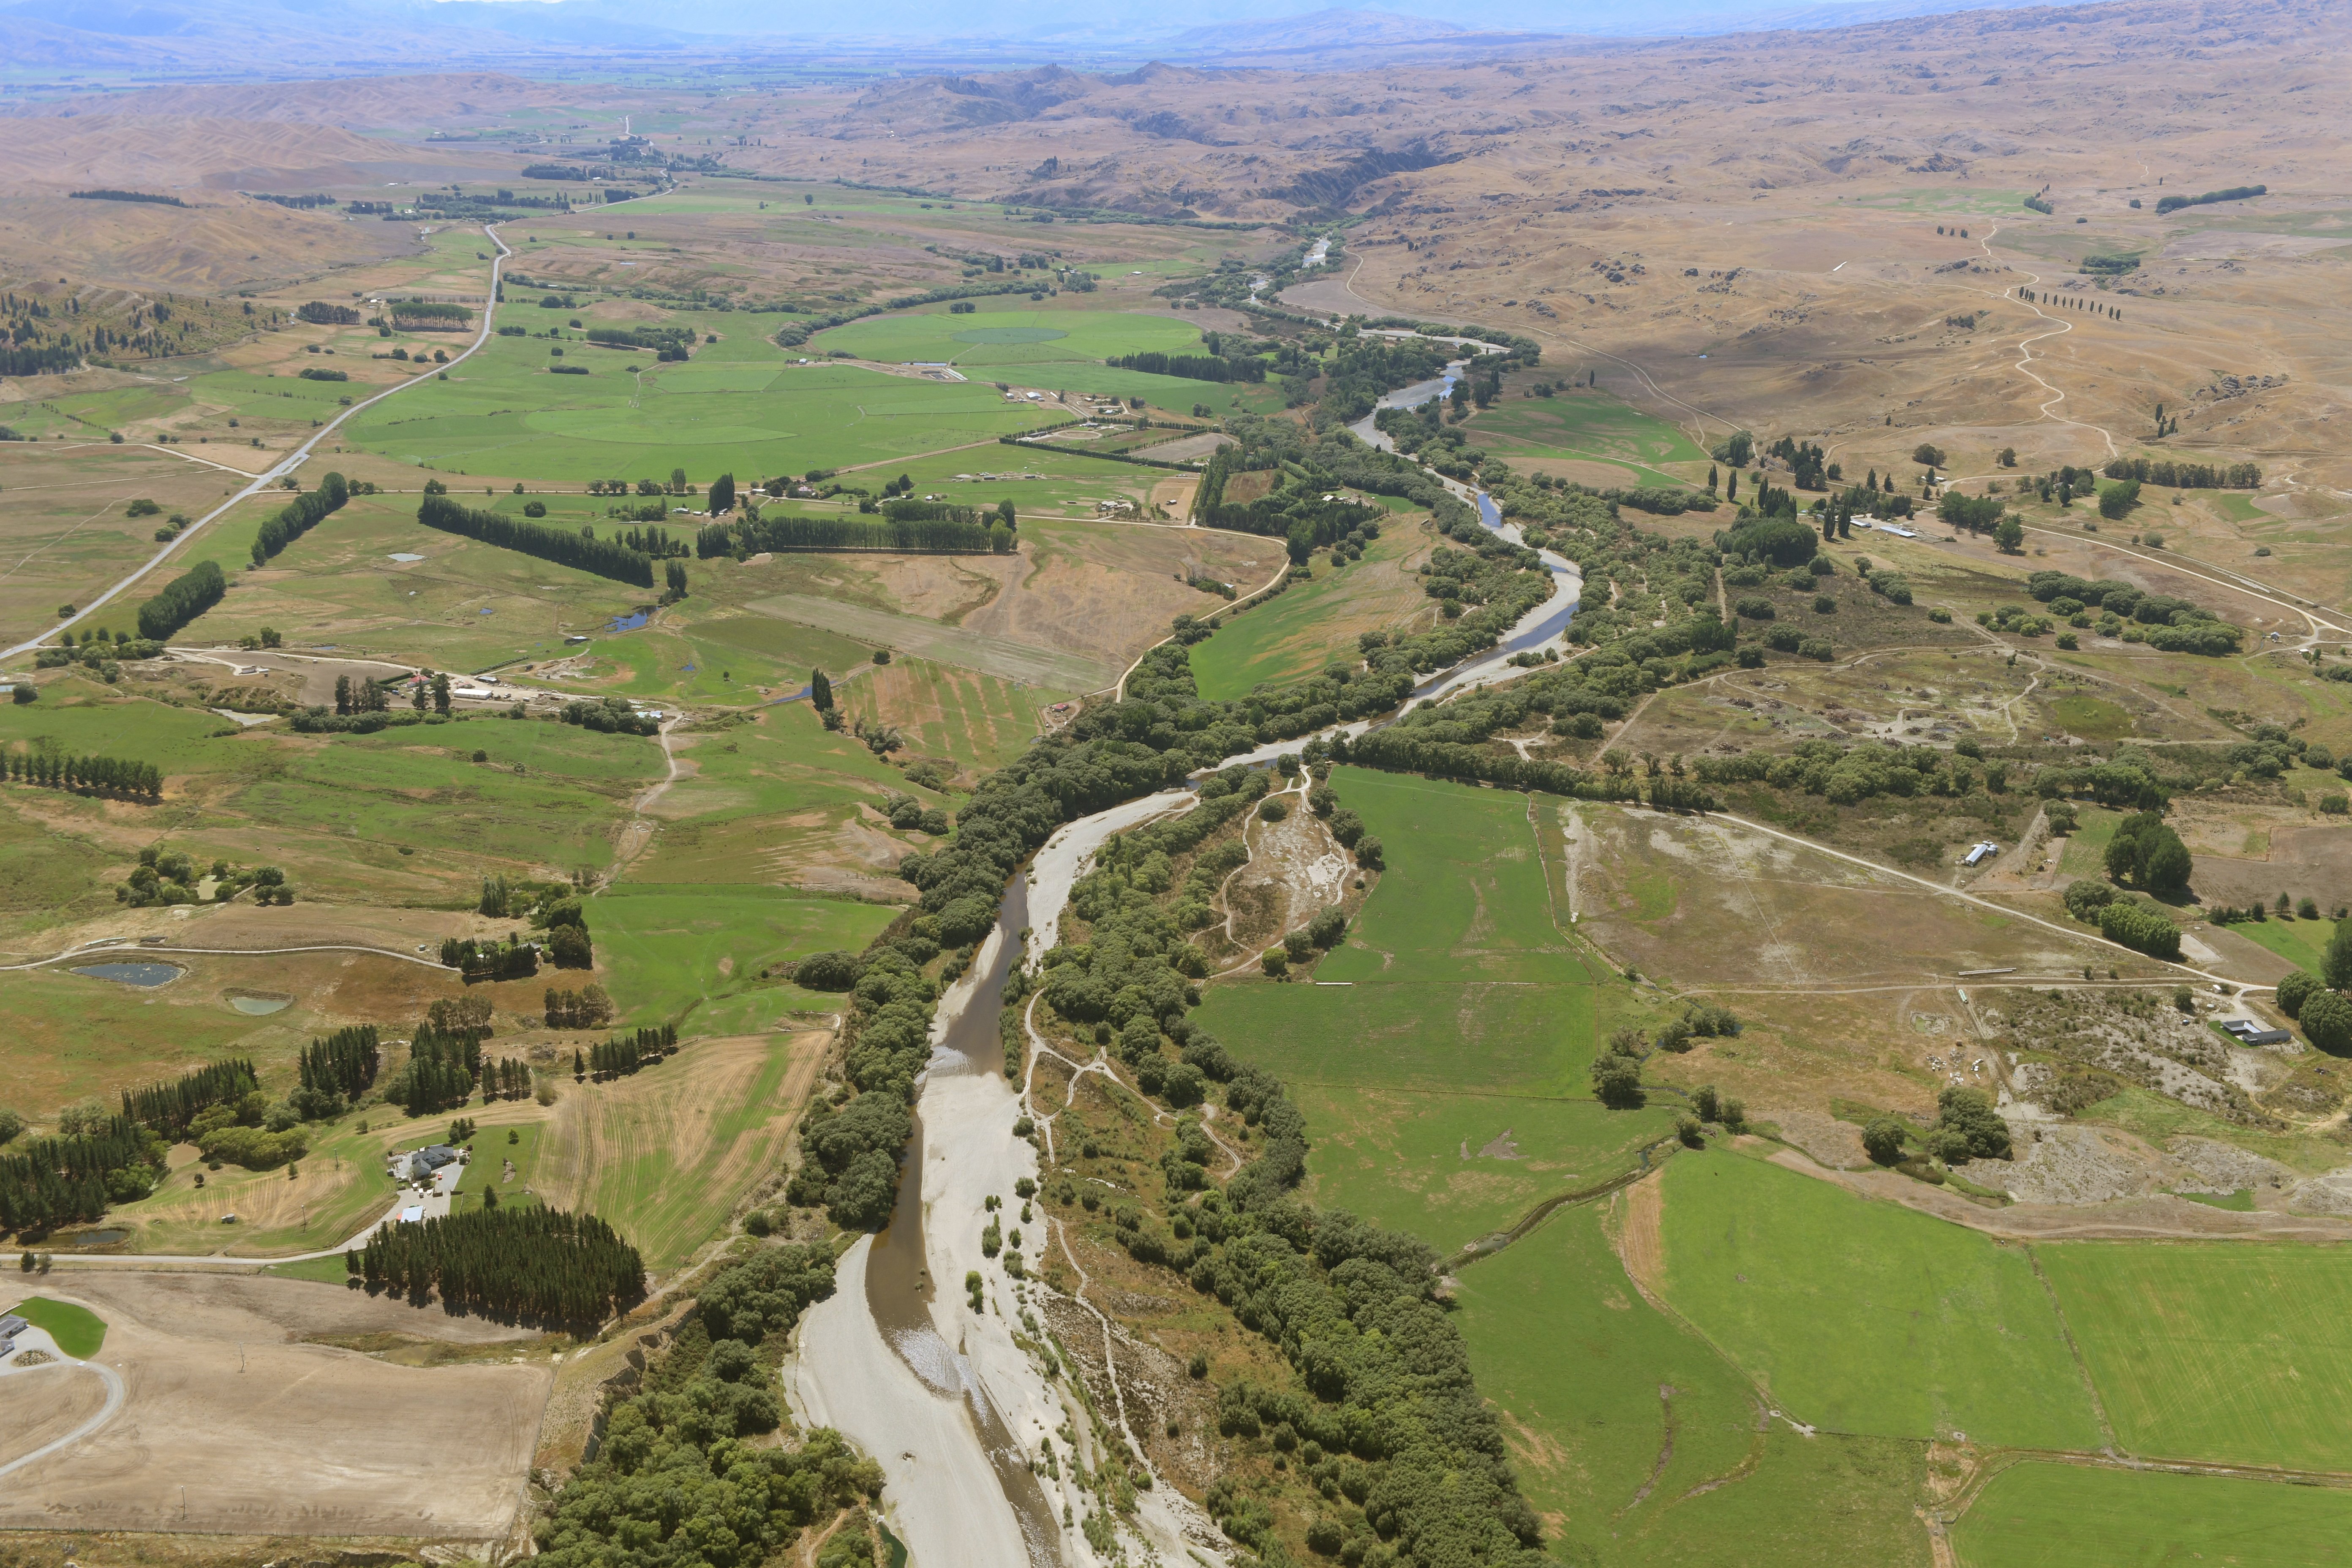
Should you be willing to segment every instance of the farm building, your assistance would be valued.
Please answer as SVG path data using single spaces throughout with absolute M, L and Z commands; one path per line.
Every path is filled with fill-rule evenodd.
M 2293 1037 L 2287 1030 L 2268 1027 L 2251 1017 L 2219 1020 L 2220 1026 L 2246 1046 L 2259 1046 L 2285 1043 Z

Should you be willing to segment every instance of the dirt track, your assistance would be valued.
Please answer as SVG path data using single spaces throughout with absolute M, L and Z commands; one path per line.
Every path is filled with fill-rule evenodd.
M 301 1341 L 311 1335 L 391 1332 L 467 1345 L 537 1337 L 478 1319 L 458 1319 L 323 1284 L 261 1278 L 73 1272 L 45 1282 L 44 1294 L 85 1303 L 110 1323 L 100 1361 L 118 1369 L 129 1390 L 126 1407 L 89 1440 L 16 1473 L 0 1498 L 0 1528 L 496 1538 L 511 1527 L 552 1373 L 546 1362 L 410 1368 Z M 55 1389 L 30 1376 L 0 1386 L 0 1455 L 27 1451 L 72 1426 L 72 1410 L 96 1407 L 97 1380 L 82 1371 Z

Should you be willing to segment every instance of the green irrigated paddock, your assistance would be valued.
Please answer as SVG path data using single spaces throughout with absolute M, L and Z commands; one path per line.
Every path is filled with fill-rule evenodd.
M 1678 1154 L 1664 1169 L 1662 1233 L 1664 1289 L 1670 1303 L 1768 1388 L 1777 1405 L 1796 1420 L 1838 1432 L 1924 1439 L 1966 1434 L 1973 1443 L 2066 1450 L 2095 1450 L 2102 1441 L 2084 1377 L 2068 1350 L 2056 1312 L 2025 1250 L 1897 1206 L 1861 1199 L 1827 1182 L 1728 1153 Z
M 677 323 L 722 333 L 719 343 L 698 345 L 689 362 L 660 363 L 652 353 L 593 348 L 573 333 L 556 345 L 541 339 L 497 337 L 443 381 L 436 380 L 366 412 L 346 427 L 351 444 L 443 472 L 574 482 L 596 479 L 664 479 L 679 466 L 699 485 L 723 471 L 751 478 L 888 460 L 1023 431 L 1054 417 L 1032 405 L 1008 405 L 988 382 L 945 383 L 821 363 L 801 364 L 769 341 L 752 318 L 677 318 Z M 552 375 L 551 363 L 585 365 L 587 376 Z
M 1963 1568 L 2147 1568 L 2151 1565 L 2201 1563 L 2280 1568 L 2338 1568 L 2352 1557 L 2352 1491 L 2243 1478 L 2027 1462 L 1997 1476 L 1954 1526 L 1950 1537 Z
M 860 951 L 898 912 L 887 906 L 797 895 L 785 889 L 624 883 L 609 889 L 588 907 L 600 964 L 625 1026 L 676 1020 L 696 1036 L 715 1032 L 700 1016 L 703 1009 L 750 994 L 772 999 L 772 1014 L 815 1008 L 838 1012 L 846 999 L 760 982 L 764 967 L 821 950 Z M 740 1004 L 729 1011 L 729 1033 L 744 1028 Z
M 2352 1384 L 2352 1325 L 2344 1306 L 2352 1297 L 2352 1254 L 2340 1247 L 2286 1245 L 2084 1243 L 2045 1245 L 2035 1249 L 2091 1371 L 2121 1447 L 2137 1455 L 2324 1470 L 2352 1470 L 2352 1426 L 2346 1419 L 2345 1390 Z
M 1106 359 L 1143 352 L 1196 355 L 1203 353 L 1200 331 L 1188 322 L 1163 316 L 1066 309 L 1009 309 L 984 298 L 972 313 L 952 315 L 943 304 L 916 312 L 869 318 L 820 334 L 810 346 L 825 353 L 845 352 L 880 363 L 951 363 L 974 379 L 1024 379 L 1045 365 L 1092 364 L 1098 370 Z
M 1417 529 L 1391 521 L 1360 563 L 1335 569 L 1324 556 L 1313 562 L 1314 581 L 1292 586 L 1265 603 L 1249 607 L 1223 623 L 1213 637 L 1192 647 L 1190 661 L 1201 695 L 1212 700 L 1241 698 L 1261 682 L 1283 683 L 1312 674 L 1336 658 L 1352 665 L 1359 656 L 1360 633 L 1395 627 L 1431 605 L 1417 580 L 1396 570 L 1401 562 L 1422 548 Z

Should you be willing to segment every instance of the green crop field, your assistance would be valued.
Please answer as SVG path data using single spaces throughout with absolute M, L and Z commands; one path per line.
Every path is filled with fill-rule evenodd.
M 915 312 L 869 318 L 822 333 L 810 346 L 887 363 L 953 363 L 966 374 L 982 380 L 1032 376 L 1043 367 L 1092 364 L 1099 369 L 1105 359 L 1135 353 L 1200 353 L 1202 335 L 1194 325 L 1167 317 L 1067 308 L 1010 310 L 982 299 L 974 312 L 951 315 L 943 305 Z
M 2346 1432 L 2338 1392 L 2352 1376 L 2352 1341 L 2337 1306 L 2352 1268 L 2337 1248 L 2298 1245 L 2077 1243 L 2040 1247 L 2036 1251 L 2094 1378 L 2122 1447 L 2137 1455 L 2339 1471 L 2352 1469 L 2352 1436 Z
M 693 1036 L 772 1026 L 772 1019 L 793 1010 L 838 1011 L 845 999 L 759 981 L 763 967 L 819 950 L 861 950 L 898 912 L 887 906 L 794 895 L 789 889 L 665 885 L 621 882 L 590 905 L 592 931 L 625 1025 L 670 1020 Z M 702 1015 L 709 1007 L 724 1007 L 726 1023 L 715 1028 Z M 746 1023 L 746 1008 L 763 1005 L 769 1022 Z
M 1805 1437 L 1777 1423 L 1760 1430 L 1754 1391 L 1714 1349 L 1657 1310 L 1633 1287 L 1604 1235 L 1599 1205 L 1565 1209 L 1525 1239 L 1463 1271 L 1458 1297 L 1460 1322 L 1482 1393 L 1498 1406 L 1524 1490 L 1551 1528 L 1555 1558 L 1608 1568 L 1720 1563 L 1804 1568 L 1826 1563 L 1927 1564 L 1929 1542 L 1913 1507 L 1926 1476 L 1922 1446 L 1903 1440 L 1825 1435 Z
M 1286 1079 L 1307 1114 L 1314 1147 L 1309 1164 L 1318 1199 L 1373 1215 L 1449 1248 L 1507 1226 L 1543 1199 L 1598 1183 L 1631 1165 L 1640 1146 L 1668 1132 L 1668 1110 L 1606 1111 L 1591 1098 L 1589 1068 L 1598 1039 L 1632 1010 L 1622 985 L 1599 978 L 1552 922 L 1526 796 L 1342 767 L 1331 776 L 1341 799 L 1386 846 L 1388 868 L 1344 946 L 1321 961 L 1309 984 L 1246 981 L 1209 987 L 1199 1021 L 1239 1054 Z
M 722 334 L 718 343 L 698 345 L 689 362 L 658 363 L 650 353 L 599 349 L 572 335 L 559 345 L 536 338 L 498 337 L 443 381 L 437 381 L 366 412 L 344 427 L 350 444 L 446 473 L 548 480 L 666 478 L 680 466 L 699 484 L 725 470 L 743 479 L 888 460 L 1016 432 L 1051 418 L 1031 405 L 1008 404 L 987 382 L 950 384 L 818 363 L 798 364 L 745 318 L 680 316 L 676 323 Z M 587 366 L 587 376 L 554 376 L 546 367 L 558 363 Z M 553 360 L 549 348 L 563 347 L 566 359 Z
M 2058 1449 L 2094 1450 L 2101 1441 L 2085 1384 L 2068 1351 L 2057 1315 L 2025 1251 L 1895 1205 L 1864 1201 L 1830 1184 L 1757 1161 L 1713 1153 L 1675 1157 L 1665 1167 L 1662 1237 L 1665 1293 L 1674 1306 L 1768 1388 L 1778 1405 L 1798 1420 L 1840 1432 L 1927 1439 L 1964 1431 L 1972 1442 Z
M 2206 1476 L 2046 1463 L 2024 1463 L 1999 1474 L 1954 1526 L 1951 1540 L 1963 1568 L 2135 1568 L 2200 1562 L 2263 1568 L 2338 1568 L 2352 1552 L 2352 1494 L 2341 1489 L 2299 1486 L 2241 1477 Z
M 88 1308 L 39 1297 L 31 1297 L 6 1310 L 49 1332 L 63 1353 L 77 1360 L 87 1360 L 98 1353 L 103 1343 L 108 1325 Z
M 1592 1100 L 1451 1092 L 1293 1080 L 1293 1094 L 1314 1132 L 1310 1164 L 1314 1199 L 1415 1234 L 1446 1253 L 1509 1227 L 1540 1203 L 1565 1193 L 1596 1185 L 1636 1164 L 1642 1148 L 1671 1135 L 1674 1111 L 1664 1103 L 1636 1110 L 1610 1110 Z
M 1677 426 L 1598 392 L 1566 392 L 1549 398 L 1505 400 L 1475 416 L 1472 426 L 1479 441 L 1507 459 L 1517 457 L 1579 458 L 1627 464 L 1639 478 L 1633 482 L 1678 484 L 1682 481 L 1654 468 L 1660 462 L 1706 463 L 1708 455 Z
M 1359 656 L 1360 633 L 1393 627 L 1423 611 L 1431 604 L 1415 580 L 1399 569 L 1423 549 L 1419 529 L 1391 521 L 1359 563 L 1339 569 L 1319 559 L 1314 564 L 1315 578 L 1225 620 L 1214 636 L 1191 648 L 1191 665 L 1202 697 L 1214 701 L 1240 697 L 1260 683 L 1289 681 L 1312 673 L 1335 659 L 1353 662 Z

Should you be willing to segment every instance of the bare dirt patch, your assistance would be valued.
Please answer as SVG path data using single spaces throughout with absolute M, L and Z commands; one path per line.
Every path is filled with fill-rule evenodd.
M 124 1408 L 88 1440 L 16 1472 L 0 1500 L 0 1528 L 498 1539 L 511 1527 L 551 1374 L 548 1363 L 420 1368 L 390 1365 L 352 1352 L 299 1342 L 317 1333 L 392 1332 L 477 1344 L 537 1336 L 478 1319 L 457 1319 L 332 1286 L 272 1279 L 72 1271 L 50 1286 L 50 1293 L 86 1303 L 110 1323 L 104 1360 L 120 1370 L 128 1392 Z M 44 1375 L 0 1382 L 0 1430 L 47 1421 Z

